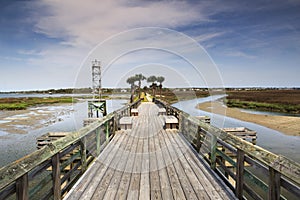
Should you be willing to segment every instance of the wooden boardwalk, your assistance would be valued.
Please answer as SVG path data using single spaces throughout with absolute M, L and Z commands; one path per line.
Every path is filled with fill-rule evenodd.
M 139 117 L 134 117 L 132 130 L 128 130 L 118 131 L 113 139 L 83 176 L 79 180 L 70 192 L 64 199 L 68 199 L 151 199 L 232 199 L 225 190 L 207 170 L 190 149 L 180 136 L 177 130 L 163 130 L 164 123 L 163 116 L 158 116 L 158 107 L 152 103 L 142 103 L 139 107 Z

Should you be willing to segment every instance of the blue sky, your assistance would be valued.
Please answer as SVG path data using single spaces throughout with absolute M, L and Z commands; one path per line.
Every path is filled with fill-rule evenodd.
M 129 53 L 110 64 L 118 55 L 115 47 L 100 51 L 96 49 L 104 47 L 108 40 L 119 41 L 117 48 L 127 50 L 142 40 L 144 48 L 156 42 L 156 47 L 163 47 L 173 49 L 181 48 L 180 54 L 193 55 L 190 59 L 197 59 L 194 63 L 202 63 L 206 66 L 215 66 L 225 87 L 259 86 L 264 87 L 300 87 L 300 0 L 228 1 L 217 0 L 205 1 L 146 1 L 104 0 L 100 1 L 92 0 L 79 1 L 69 0 L 60 1 L 56 0 L 21 0 L 17 1 L 9 0 L 0 0 L 0 91 L 25 90 L 91 86 L 90 61 L 97 58 L 102 61 L 104 70 L 103 87 L 120 87 L 127 86 L 125 82 L 126 77 L 140 71 L 146 75 L 166 75 L 165 85 L 169 87 L 188 86 L 206 87 L 210 78 L 200 70 L 199 76 L 194 75 L 193 68 L 178 55 L 163 51 L 142 49 L 135 53 Z M 191 46 L 185 46 L 174 40 L 178 35 L 164 35 L 174 39 L 158 36 L 154 39 L 149 39 L 151 34 L 144 32 L 132 32 L 131 36 L 122 33 L 126 31 L 145 27 L 159 27 L 165 30 L 176 31 L 185 35 L 181 40 L 188 40 L 187 36 L 203 47 L 202 52 L 198 50 L 191 52 Z M 196 55 L 203 55 L 207 52 L 206 58 Z

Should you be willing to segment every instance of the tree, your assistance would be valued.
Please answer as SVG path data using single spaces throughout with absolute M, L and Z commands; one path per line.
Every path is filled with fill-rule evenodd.
M 155 76 L 151 76 L 147 78 L 147 82 L 150 83 L 152 83 L 150 87 L 152 88 L 152 94 L 154 98 L 155 96 L 155 91 L 157 84 L 155 82 L 157 81 L 157 77 Z
M 132 103 L 134 99 L 134 93 L 135 87 L 135 83 L 137 80 L 136 76 L 131 76 L 133 77 L 129 77 L 126 81 L 129 85 L 130 83 L 131 89 L 131 95 L 130 102 Z
M 159 76 L 155 78 L 158 80 L 156 81 L 160 83 L 159 87 L 160 89 L 160 96 L 161 98 L 162 88 L 162 82 L 164 82 L 165 78 L 163 76 Z
M 138 89 L 139 99 L 141 94 L 140 92 L 141 86 L 141 81 L 146 79 L 146 77 L 141 74 L 136 74 L 135 76 L 137 82 L 138 80 Z

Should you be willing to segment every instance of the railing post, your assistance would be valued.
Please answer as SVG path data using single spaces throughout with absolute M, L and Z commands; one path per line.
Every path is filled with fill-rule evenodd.
M 184 129 L 183 124 L 183 116 L 181 113 L 179 116 L 179 133 L 182 133 L 183 135 L 183 127 Z
M 279 200 L 280 198 L 280 185 L 281 173 L 271 167 L 269 167 L 269 194 L 268 199 L 271 200 Z
M 25 174 L 16 180 L 16 192 L 17 200 L 27 200 L 29 199 L 28 186 L 28 173 Z
M 109 141 L 109 132 L 110 134 L 109 129 L 109 124 L 107 120 L 105 123 L 105 128 L 106 140 L 107 144 Z
M 213 134 L 211 134 L 211 158 L 210 157 L 211 163 L 211 167 L 214 171 L 216 167 L 216 157 L 217 141 L 217 137 Z
M 86 161 L 87 159 L 86 150 L 87 152 L 86 147 L 86 137 L 83 137 L 81 140 L 80 144 L 81 158 L 81 163 L 82 171 L 83 173 L 86 169 L 87 167 L 87 163 Z
M 57 153 L 51 158 L 52 164 L 52 172 L 53 192 L 53 196 L 54 200 L 60 200 L 61 198 L 61 187 L 60 170 L 60 166 L 59 153 Z
M 99 156 L 100 152 L 101 143 L 100 134 L 100 128 L 98 128 L 95 130 L 96 134 L 96 155 Z
M 200 152 L 201 144 L 202 143 L 201 140 L 202 139 L 201 136 L 201 128 L 198 124 L 197 127 L 197 131 L 196 135 L 197 133 L 196 139 L 197 137 L 196 141 L 197 139 L 196 144 L 196 148 L 197 152 Z
M 243 194 L 244 176 L 244 156 L 245 154 L 243 150 L 237 149 L 237 160 L 236 177 L 236 184 L 235 193 L 237 198 L 239 199 L 243 199 Z

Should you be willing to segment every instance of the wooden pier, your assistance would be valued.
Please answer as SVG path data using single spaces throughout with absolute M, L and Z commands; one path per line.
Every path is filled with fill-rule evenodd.
M 165 123 L 164 116 L 158 116 L 158 107 L 152 103 L 144 103 L 139 106 L 139 116 L 133 119 L 133 128 L 130 130 L 118 131 L 113 139 L 100 156 L 96 160 L 93 166 L 89 169 L 70 193 L 66 199 L 139 199 L 143 200 L 150 199 L 226 199 L 231 199 L 223 185 L 217 182 L 215 178 L 207 170 L 181 138 L 177 130 L 167 129 L 163 128 Z
M 74 132 L 69 132 L 66 136 L 50 142 L 34 152 L 0 169 L 0 199 L 52 199 L 57 200 L 64 199 L 235 199 L 297 199 L 300 195 L 300 165 L 280 155 L 276 155 L 238 137 L 212 126 L 198 118 L 190 115 L 161 101 L 157 100 L 153 103 L 143 103 L 139 100 L 101 118 L 90 120 L 86 127 Z M 133 126 L 123 131 L 121 122 L 123 117 L 131 117 Z M 174 126 L 166 126 L 167 116 L 177 120 Z M 137 109 L 139 116 L 131 116 L 131 109 Z M 234 159 L 230 156 L 234 154 Z

